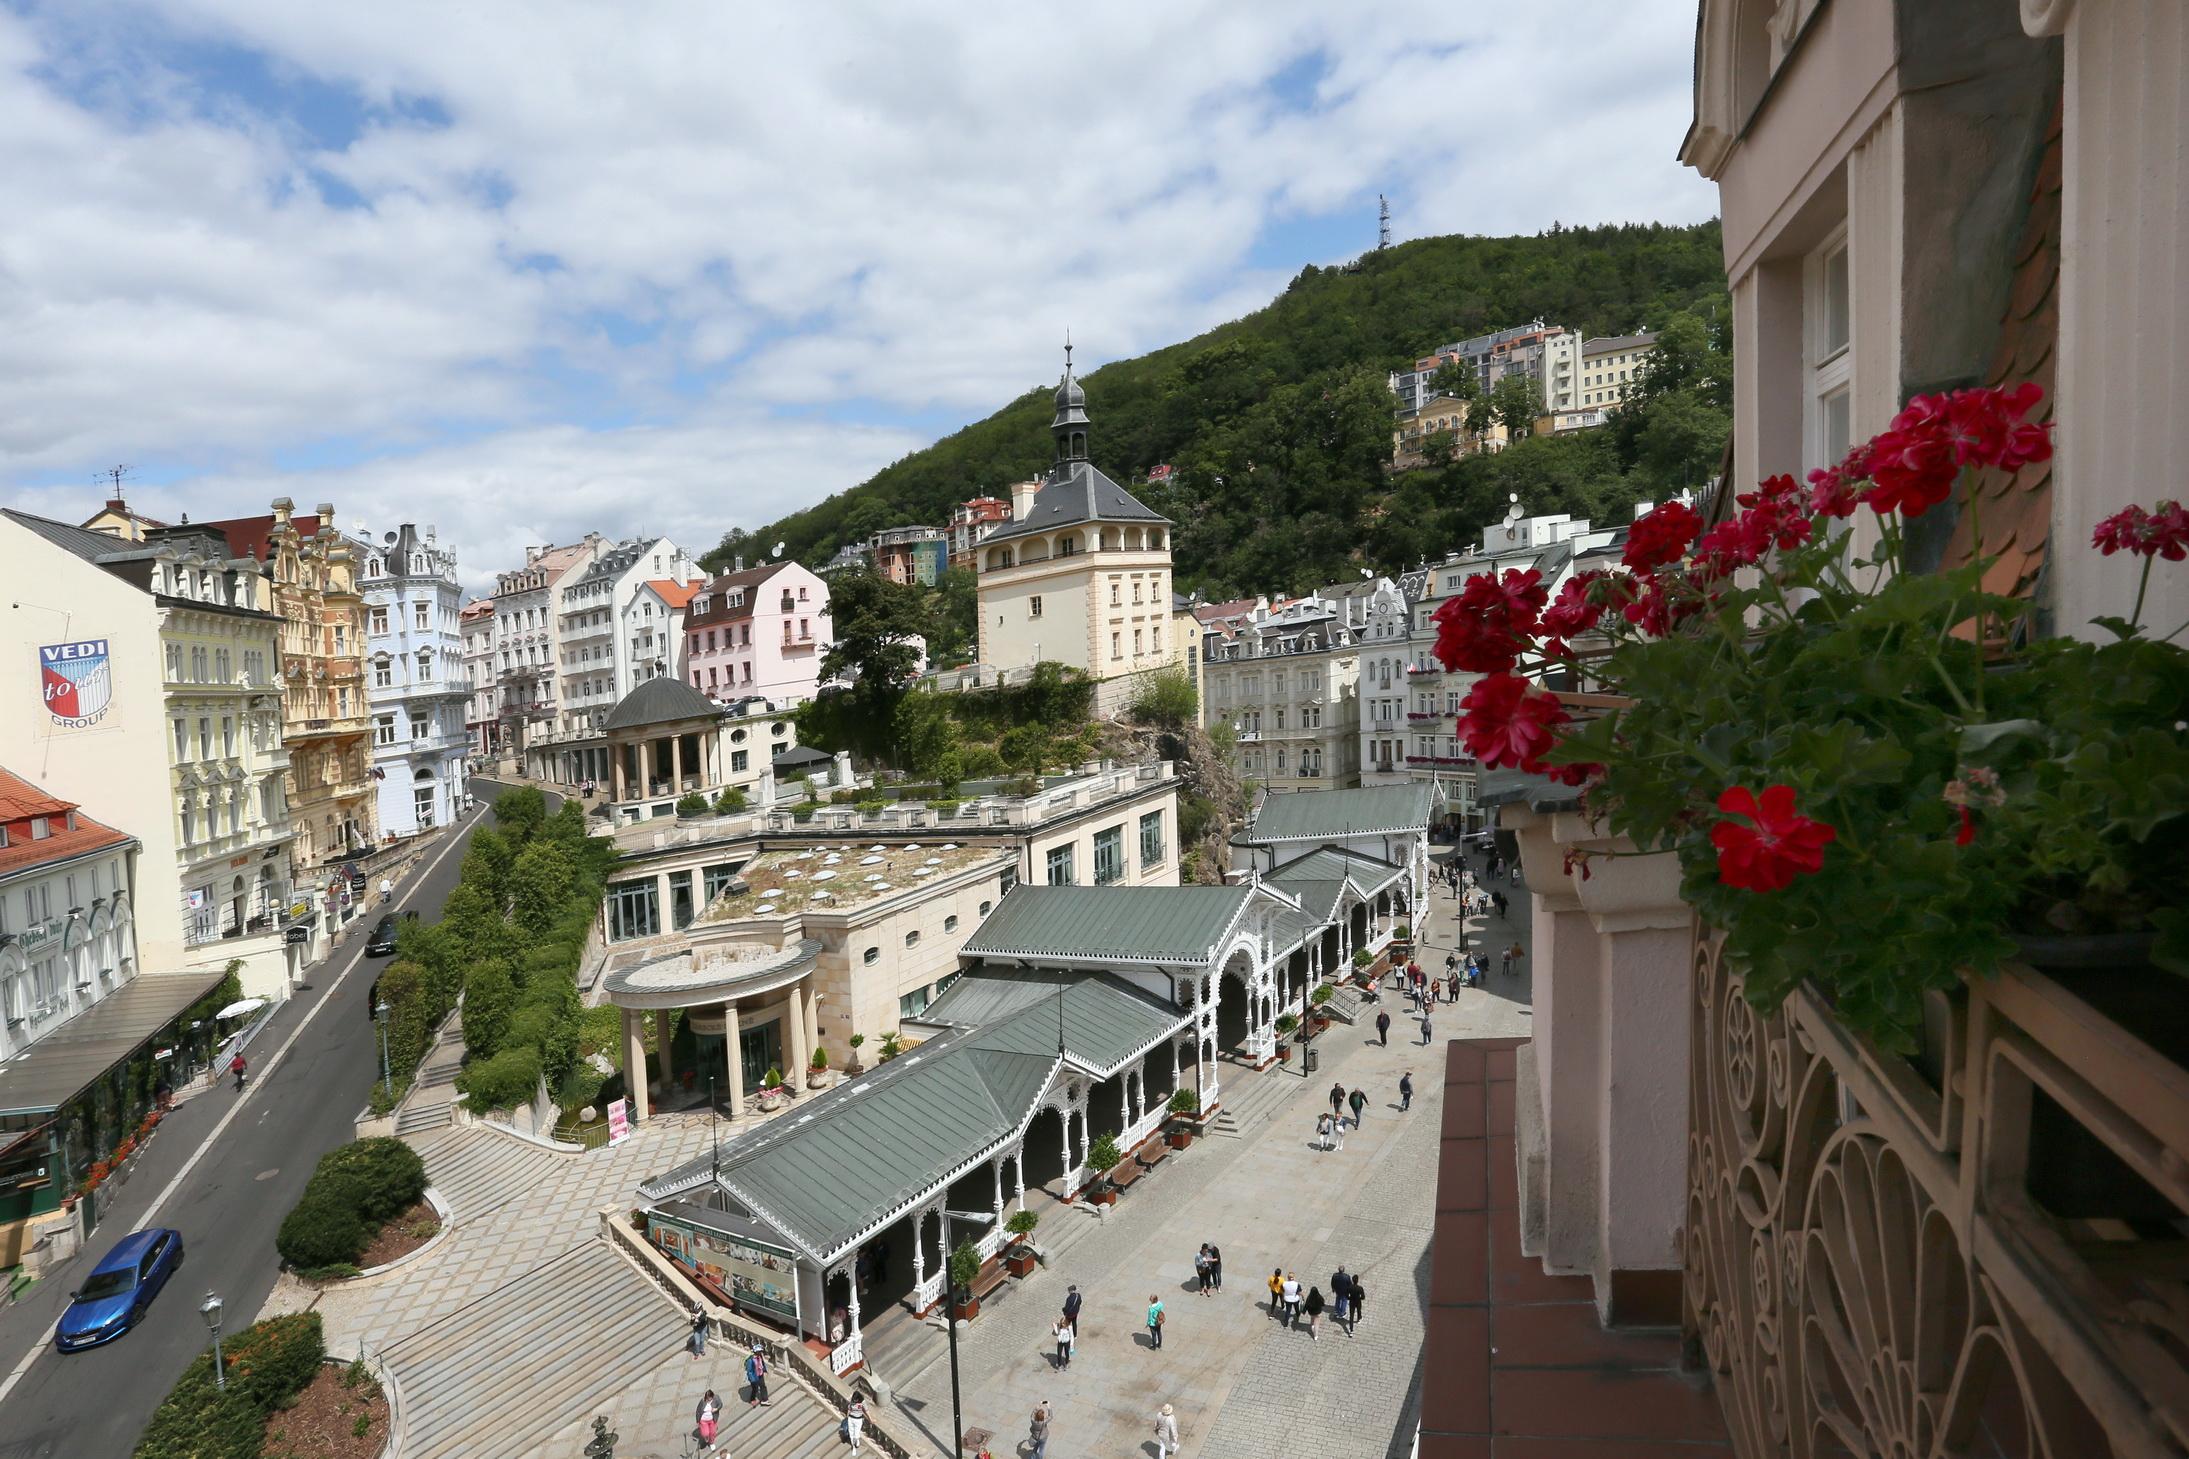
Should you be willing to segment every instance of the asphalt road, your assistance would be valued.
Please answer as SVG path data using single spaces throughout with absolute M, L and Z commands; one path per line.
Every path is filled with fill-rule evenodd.
M 0 1317 L 0 1384 L 15 1382 L 0 1403 L 0 1456 L 127 1459 L 149 1417 L 191 1360 L 210 1345 L 198 1308 L 209 1288 L 222 1297 L 230 1328 L 243 1325 L 265 1300 L 279 1271 L 274 1236 L 321 1155 L 353 1138 L 353 1120 L 378 1075 L 378 1052 L 366 1000 L 381 959 L 366 959 L 361 949 L 377 913 L 357 919 L 332 955 L 309 973 L 309 991 L 298 992 L 251 1045 L 252 1078 L 240 1098 L 227 1081 L 188 1100 L 166 1121 L 106 1214 L 90 1247 Z M 115 1342 L 65 1355 L 51 1347 L 51 1327 L 96 1257 L 146 1221 L 146 1212 L 165 1193 L 150 1223 L 178 1229 L 184 1237 L 185 1262 L 138 1327 Z M 455 885 L 471 827 L 492 814 L 482 810 L 398 892 L 396 905 L 432 921 Z M 266 1067 L 297 1029 L 302 1031 L 269 1073 Z M 483 804 L 496 792 L 485 781 L 473 792 Z

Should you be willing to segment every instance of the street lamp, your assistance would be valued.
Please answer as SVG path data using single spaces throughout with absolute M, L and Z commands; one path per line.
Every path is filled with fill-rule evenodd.
M 384 998 L 377 1002 L 374 1013 L 380 1036 L 380 1049 L 382 1057 L 384 1094 L 392 1100 L 392 1077 L 390 1069 L 387 1023 L 390 1008 Z
M 996 1218 L 990 1213 L 956 1213 L 948 1209 L 946 1191 L 941 1223 L 943 1246 L 942 1258 L 946 1285 L 945 1314 L 951 1373 L 951 1389 L 953 1414 L 952 1459 L 961 1459 L 965 1429 L 963 1424 L 955 1311 L 959 1303 L 960 1288 L 951 1269 L 951 1221 L 955 1219 L 990 1224 Z
M 223 1301 L 210 1289 L 198 1310 L 210 1329 L 213 1347 L 214 1367 L 218 1389 L 225 1391 L 225 1377 L 220 1338 Z

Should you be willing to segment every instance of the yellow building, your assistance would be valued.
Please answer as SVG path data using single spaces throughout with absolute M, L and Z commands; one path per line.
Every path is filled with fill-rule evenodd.
M 1088 424 L 1084 391 L 1073 376 L 1068 359 L 1055 399 L 1056 460 L 1037 492 L 1031 483 L 1013 487 L 1013 516 L 980 544 L 978 554 L 979 662 L 1009 672 L 1047 661 L 1069 665 L 1096 681 L 1096 713 L 1107 715 L 1128 702 L 1141 674 L 1185 661 L 1173 630 L 1169 522 L 1095 467 L 1088 458 Z
M 365 612 L 350 544 L 334 527 L 332 504 L 320 504 L 315 515 L 297 515 L 289 498 L 276 498 L 270 515 L 210 523 L 226 535 L 236 556 L 259 560 L 270 578 L 273 610 L 282 622 L 283 741 L 288 752 L 288 802 L 296 832 L 295 855 L 300 870 L 320 867 L 350 851 L 372 847 L 377 839 L 376 798 L 370 772 L 368 697 L 364 677 Z
M 1578 406 L 1583 409 L 1615 406 L 1639 384 L 1647 357 L 1655 349 L 1655 334 L 1644 334 L 1590 338 L 1584 344 Z

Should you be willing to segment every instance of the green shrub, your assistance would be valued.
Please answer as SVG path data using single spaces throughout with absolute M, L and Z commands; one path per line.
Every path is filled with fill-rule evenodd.
M 960 748 L 960 771 L 964 779 L 984 779 L 1001 775 L 1007 768 L 1000 753 L 990 745 L 972 744 Z
M 326 1193 L 314 1193 L 309 1187 L 297 1205 L 284 1218 L 276 1236 L 276 1249 L 287 1264 L 301 1271 L 343 1263 L 353 1263 L 362 1252 L 371 1234 L 359 1212 Z
M 474 1059 L 489 1059 L 500 1050 L 516 1007 L 517 993 L 508 964 L 498 959 L 482 963 L 472 969 L 466 979 L 463 1006 L 463 1036 L 467 1054 Z
M 1054 755 L 1050 732 L 1043 724 L 1029 723 L 1016 726 L 1004 733 L 998 747 L 1004 765 L 1010 769 L 1022 771 L 1039 771 Z
M 817 1071 L 824 1071 L 828 1068 L 829 1057 L 825 1047 L 817 1045 L 813 1051 L 809 1063 L 809 1069 Z
M 1290 1036 L 1298 1027 L 1298 1018 L 1289 1012 L 1278 1016 L 1274 1024 L 1275 1032 L 1280 1036 Z
M 1034 1211 L 1022 1209 L 1011 1216 L 1005 1223 L 1005 1229 L 1008 1234 L 1023 1239 L 1035 1230 L 1039 1222 L 1039 1217 Z
M 1355 968 L 1363 968 L 1373 961 L 1373 955 L 1366 949 L 1359 949 L 1354 952 L 1352 960 Z
M 747 802 L 746 792 L 740 787 L 726 787 L 718 793 L 712 806 L 717 815 L 728 815 L 745 809 Z
M 680 796 L 675 803 L 676 816 L 694 818 L 707 816 L 711 809 L 711 803 L 705 795 L 696 791 L 692 791 Z
M 888 802 L 885 798 L 873 797 L 856 801 L 854 807 L 862 816 L 874 816 L 879 814 L 887 807 Z
M 930 808 L 939 816 L 952 816 L 956 814 L 962 805 L 962 801 L 954 798 L 942 798 L 929 802 Z
M 1122 1163 L 1123 1155 L 1114 1136 L 1106 1133 L 1095 1139 L 1090 1149 L 1088 1159 L 1091 1166 L 1097 1170 L 1106 1171 Z
M 320 1314 L 309 1312 L 265 1319 L 223 1340 L 224 1367 L 229 1382 L 224 1392 L 215 1382 L 210 1351 L 194 1359 L 154 1413 L 133 1451 L 138 1459 L 257 1459 L 263 1447 L 267 1416 L 288 1405 L 316 1375 L 325 1355 Z
M 396 1137 L 371 1137 L 340 1147 L 323 1156 L 306 1189 L 321 1188 L 326 1194 L 343 1196 L 368 1223 L 379 1223 L 419 1201 L 428 1183 L 423 1160 L 409 1144 Z
M 1168 1109 L 1172 1115 L 1191 1116 L 1198 1114 L 1199 1098 L 1193 1090 L 1181 1088 L 1175 1091 L 1169 1100 Z
M 860 792 L 854 788 L 843 788 L 832 791 L 829 797 L 829 803 L 833 805 L 843 805 L 852 804 L 860 798 Z
M 540 1052 L 532 1047 L 510 1047 L 486 1060 L 470 1065 L 458 1076 L 457 1085 L 464 1094 L 466 1108 L 477 1115 L 527 1104 L 535 1097 L 542 1074 Z
M 1131 714 L 1138 720 L 1174 729 L 1182 729 L 1196 721 L 1198 713 L 1198 698 L 1193 683 L 1182 670 L 1165 670 L 1147 676 L 1131 706 Z
M 609 1076 L 604 1074 L 588 1061 L 581 1059 L 566 1074 L 557 1089 L 556 1100 L 559 1108 L 568 1116 L 589 1106 L 599 1107 L 602 1090 Z
M 1319 986 L 1311 993 L 1309 1001 L 1314 1005 L 1318 1007 L 1329 1003 L 1334 995 L 1334 990 L 1328 985 Z
M 963 1241 L 951 1252 L 948 1261 L 948 1274 L 953 1286 L 961 1291 L 970 1287 L 978 1274 L 982 1260 L 976 1247 L 969 1241 Z

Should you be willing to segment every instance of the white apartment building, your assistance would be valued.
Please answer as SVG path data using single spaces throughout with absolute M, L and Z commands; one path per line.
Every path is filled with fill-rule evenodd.
M 1357 639 L 1360 646 L 1359 713 L 1361 738 L 1360 766 L 1362 786 L 1405 784 L 1415 780 L 1405 762 L 1407 736 L 1412 726 L 1408 718 L 1411 707 L 1409 670 L 1415 661 L 1414 632 L 1415 607 L 1429 581 L 1430 571 L 1426 566 L 1395 578 L 1384 605 L 1395 611 L 1377 611 Z
M 465 717 L 467 737 L 472 753 L 493 754 L 499 720 L 499 683 L 494 666 L 494 601 L 480 598 L 462 607 L 459 617 L 467 694 Z
M 134 837 L 83 815 L 75 804 L 52 795 L 0 768 L 0 1016 L 0 1062 L 7 1061 L 131 980 L 138 969 L 132 894 L 139 844 Z
M 688 553 L 665 538 L 638 538 L 602 547 L 584 569 L 563 579 L 556 598 L 558 628 L 556 669 L 561 680 L 556 724 L 563 736 L 596 732 L 608 710 L 639 684 L 654 678 L 684 676 L 684 620 L 687 607 L 705 581 Z
M 1541 384 L 1545 410 L 1552 412 L 1577 408 L 1581 392 L 1582 342 L 1578 332 L 1537 319 L 1523 325 L 1495 331 L 1441 347 L 1416 362 L 1413 370 L 1393 373 L 1387 378 L 1396 400 L 1396 414 L 1409 415 L 1420 412 L 1438 395 L 1431 385 L 1438 369 L 1448 362 L 1458 362 L 1474 369 L 1480 389 L 1486 394 L 1506 374 L 1518 371 L 1529 375 Z
M 554 730 L 559 686 L 559 589 L 564 580 L 588 566 L 605 544 L 598 534 L 589 533 L 581 542 L 565 546 L 527 546 L 525 566 L 498 574 L 492 617 L 499 731 L 495 738 L 496 753 L 520 754 L 535 734 Z
M 361 541 L 352 556 L 364 565 L 359 587 L 366 606 L 367 691 L 372 721 L 371 752 L 381 836 L 407 838 L 429 828 L 453 824 L 465 801 L 468 684 L 460 619 L 461 592 L 453 549 L 441 547 L 431 526 L 423 534 L 407 522 L 377 541 Z
M 1228 724 L 1237 734 L 1241 773 L 1271 790 L 1320 790 L 1350 788 L 1360 783 L 1359 635 L 1380 613 L 1405 622 L 1395 586 L 1383 578 L 1360 585 L 1330 589 L 1272 607 L 1259 600 L 1244 618 L 1209 630 L 1204 637 L 1202 718 L 1205 726 Z
M 1583 346 L 1580 375 L 1580 398 L 1574 405 L 1581 409 L 1617 406 L 1640 380 L 1646 358 L 1655 348 L 1656 334 L 1646 332 L 1634 335 L 1591 338 Z

